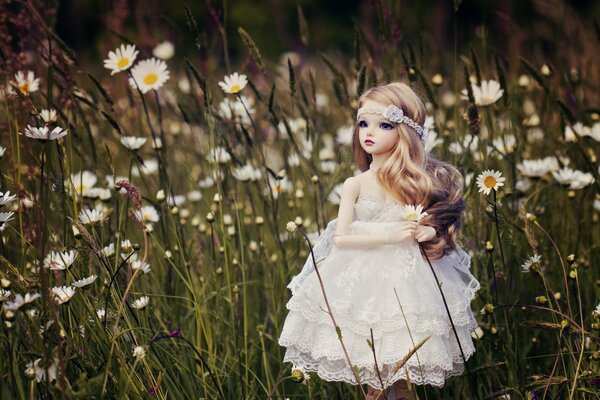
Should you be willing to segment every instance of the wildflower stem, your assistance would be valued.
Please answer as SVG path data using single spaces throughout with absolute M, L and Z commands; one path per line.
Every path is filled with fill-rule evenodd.
M 541 226 L 537 220 L 533 222 L 546 236 L 553 246 L 556 252 L 562 267 L 565 287 L 566 293 L 567 306 L 569 311 L 569 315 L 573 315 L 570 300 L 570 294 L 567 276 L 566 266 L 564 264 L 563 258 L 558 247 L 555 242 L 545 229 Z
M 331 319 L 336 331 L 338 339 L 340 343 L 345 356 L 347 362 L 350 368 L 363 395 L 366 397 L 366 393 L 360 382 L 360 377 L 358 373 L 354 368 L 344 343 L 341 333 L 340 329 L 336 321 L 329 303 L 327 295 L 324 286 L 317 264 L 314 254 L 312 246 L 308 237 L 302 229 L 298 228 L 298 230 L 303 236 L 308 244 L 314 268 L 318 278 L 322 294 L 327 308 L 327 312 Z

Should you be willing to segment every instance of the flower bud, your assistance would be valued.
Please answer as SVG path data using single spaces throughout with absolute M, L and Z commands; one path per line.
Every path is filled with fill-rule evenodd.
M 162 201 L 166 198 L 165 193 L 163 189 L 160 189 L 157 193 L 155 198 L 156 198 L 157 201 Z
M 526 218 L 528 222 L 532 223 L 536 223 L 537 221 L 537 219 L 535 215 L 531 213 L 526 213 Z

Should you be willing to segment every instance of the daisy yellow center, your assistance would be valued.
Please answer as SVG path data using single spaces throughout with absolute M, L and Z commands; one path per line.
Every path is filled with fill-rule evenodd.
M 19 90 L 24 94 L 28 94 L 30 90 L 30 87 L 28 83 L 26 82 L 19 84 Z
M 88 186 L 84 184 L 80 184 L 82 185 L 75 185 L 75 189 L 77 193 L 82 193 L 88 189 Z
M 416 218 L 416 213 L 412 212 L 412 213 L 407 214 L 406 218 L 408 219 L 412 219 Z
M 122 68 L 126 67 L 129 63 L 129 59 L 125 57 L 123 57 L 119 59 L 117 66 L 120 68 Z
M 240 91 L 241 90 L 240 85 L 236 84 L 230 87 L 230 92 L 232 93 L 236 93 Z
M 143 80 L 146 85 L 151 85 L 155 83 L 158 79 L 158 75 L 154 73 L 149 73 L 151 74 L 146 75 Z
M 484 183 L 486 187 L 491 188 L 495 187 L 497 182 L 495 178 L 493 176 L 489 176 L 485 178 Z

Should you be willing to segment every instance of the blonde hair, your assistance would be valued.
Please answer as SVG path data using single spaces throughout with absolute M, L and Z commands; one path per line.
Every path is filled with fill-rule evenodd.
M 431 258 L 436 259 L 455 249 L 458 233 L 462 226 L 462 214 L 464 209 L 463 190 L 464 183 L 462 175 L 455 167 L 428 154 L 415 131 L 405 124 L 398 124 L 396 128 L 400 137 L 389 157 L 379 168 L 376 175 L 377 182 L 400 203 L 413 205 L 422 204 L 428 214 L 420 224 L 432 226 L 437 232 L 436 237 L 430 241 L 422 243 L 424 251 Z M 422 127 L 426 116 L 425 106 L 417 94 L 406 84 L 398 82 L 374 87 L 364 92 L 358 100 L 358 108 L 362 106 L 367 99 L 386 105 L 393 104 L 402 109 L 404 113 Z M 361 146 L 358 134 L 358 124 L 355 124 L 353 138 L 353 151 L 356 164 L 361 171 L 368 170 L 372 157 Z

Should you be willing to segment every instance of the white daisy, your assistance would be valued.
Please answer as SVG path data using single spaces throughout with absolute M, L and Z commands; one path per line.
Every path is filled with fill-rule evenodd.
M 136 45 L 122 45 L 114 51 L 110 51 L 108 55 L 108 59 L 104 59 L 104 67 L 111 70 L 111 76 L 119 72 L 126 70 L 131 67 L 137 56 L 139 52 L 136 49 Z
M 76 290 L 73 286 L 60 286 L 52 288 L 52 293 L 54 294 L 54 298 L 55 302 L 59 305 L 64 304 L 70 301 L 74 295 Z
M 57 379 L 58 367 L 57 360 L 53 360 L 51 364 L 47 365 L 42 365 L 42 359 L 38 357 L 35 361 L 27 363 L 26 366 L 25 374 L 31 378 L 35 377 L 36 382 L 51 382 Z
M 93 224 L 97 222 L 101 222 L 104 218 L 104 211 L 101 209 L 95 209 L 85 208 L 87 209 L 82 209 L 79 215 L 79 219 L 82 223 L 87 224 Z
M 146 307 L 149 303 L 149 297 L 147 296 L 143 296 L 138 299 L 137 299 L 132 303 L 131 307 L 137 309 L 142 309 Z
M 233 120 L 244 125 L 250 125 L 251 121 L 250 116 L 255 115 L 254 99 L 244 95 L 239 95 L 239 97 L 233 100 L 228 98 L 223 99 L 220 103 L 218 113 L 221 117 L 231 120 Z
M 310 376 L 306 370 L 301 366 L 293 365 L 291 373 L 291 377 L 294 382 L 298 383 L 302 383 L 306 385 L 308 380 L 310 380 Z
M 55 109 L 44 109 L 39 113 L 38 117 L 46 123 L 46 124 L 56 122 L 57 120 L 57 113 Z
M 78 252 L 76 250 L 72 250 L 68 252 L 60 252 L 52 251 L 45 257 L 43 266 L 52 270 L 65 270 L 69 268 L 74 262 L 78 256 Z
M 94 187 L 97 181 L 96 175 L 89 171 L 84 170 L 77 173 L 71 175 L 70 179 L 65 182 L 65 184 L 68 193 L 72 195 L 73 193 L 84 196 L 87 196 L 89 190 Z
M 18 71 L 13 82 L 24 96 L 28 95 L 32 92 L 39 91 L 39 78 L 35 78 L 34 72 L 30 70 L 26 72 L 28 73 L 26 77 L 22 71 Z
M 224 147 L 218 146 L 217 148 L 211 149 L 207 157 L 207 160 L 211 163 L 217 163 L 224 164 L 230 161 L 231 161 L 231 156 Z
M 4 146 L 0 146 L 0 158 L 3 157 L 4 153 L 5 155 L 6 149 Z
M 523 160 L 523 162 L 517 164 L 517 168 L 521 173 L 522 175 L 530 177 L 540 177 L 551 171 L 555 171 L 559 169 L 558 162 L 556 157 L 550 156 L 543 159 Z
M 0 192 L 0 206 L 2 206 L 6 205 L 11 202 L 15 200 L 16 196 L 17 195 L 10 195 L 10 191 L 6 191 L 8 192 Z
M 0 289 L 0 302 L 6 301 L 11 295 L 11 291 L 3 289 Z
M 77 288 L 82 288 L 90 285 L 91 284 L 97 279 L 97 275 L 92 275 L 90 276 L 73 282 L 72 285 L 73 286 Z
M 107 246 L 103 247 L 103 250 L 102 248 L 101 252 L 105 257 L 109 257 L 115 254 L 115 244 L 113 243 L 111 243 Z
M 60 127 L 55 127 L 51 132 L 48 126 L 44 126 L 40 128 L 29 125 L 26 128 L 24 133 L 19 132 L 19 134 L 35 139 L 42 141 L 56 140 L 66 135 L 69 131 L 64 130 Z
M 24 297 L 20 294 L 17 294 L 12 302 L 7 302 L 4 306 L 5 310 L 15 311 L 41 297 L 41 294 L 37 293 L 26 293 Z
M 224 77 L 224 81 L 219 82 L 218 84 L 222 89 L 225 93 L 234 94 L 240 92 L 248 83 L 246 75 L 235 72 L 233 74 Z
M 159 164 L 157 159 L 151 158 L 153 159 L 148 159 L 143 161 L 143 165 L 135 166 L 132 170 L 132 176 L 136 177 L 145 176 L 151 175 L 158 171 Z
M 255 181 L 259 180 L 262 176 L 262 171 L 258 168 L 254 168 L 251 164 L 247 164 L 243 166 L 236 168 L 232 171 L 232 175 L 239 181 Z
M 479 188 L 479 192 L 483 192 L 487 195 L 489 195 L 492 189 L 495 191 L 500 187 L 504 185 L 505 178 L 501 176 L 501 172 L 493 170 L 485 170 L 478 176 L 476 182 Z
M 121 144 L 126 148 L 132 150 L 137 150 L 143 146 L 146 142 L 147 138 L 142 137 L 130 136 L 121 136 L 120 139 Z
M 0 212 L 0 223 L 5 223 L 11 220 L 13 220 L 12 219 L 14 212 Z
M 143 207 L 139 210 L 134 211 L 134 216 L 138 222 L 159 222 L 159 215 L 157 211 L 153 206 L 148 205 Z
M 401 207 L 401 215 L 405 220 L 418 222 L 428 214 L 427 212 L 423 212 L 423 206 L 420 204 L 416 206 L 407 204 Z
M 138 87 L 142 93 L 146 93 L 151 90 L 158 90 L 169 79 L 170 75 L 169 71 L 165 62 L 156 58 L 150 58 L 139 62 L 132 68 L 131 72 L 132 78 L 129 78 L 129 83 L 131 87 L 135 89 Z
M 132 270 L 141 270 L 144 274 L 148 274 L 151 270 L 151 268 L 149 264 L 136 259 L 137 260 L 135 260 L 131 262 L 131 266 Z
M 481 81 L 481 86 L 474 84 L 471 85 L 476 105 L 483 106 L 491 105 L 501 98 L 503 94 L 503 88 L 502 90 L 498 81 L 492 80 Z M 467 90 L 463 88 L 462 93 L 464 99 L 466 99 L 468 95 Z
M 133 356 L 137 361 L 141 361 L 146 355 L 146 350 L 141 346 L 135 346 L 133 352 Z
M 523 273 L 533 272 L 532 271 L 532 267 L 537 268 L 541 268 L 541 256 L 536 254 L 532 255 L 534 256 L 531 256 L 522 264 L 521 269 Z
M 160 43 L 153 49 L 152 53 L 154 56 L 163 60 L 167 60 L 171 59 L 174 55 L 175 51 L 175 47 L 174 46 L 170 41 L 164 41 Z

